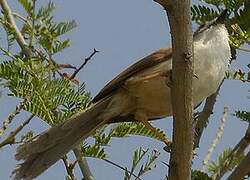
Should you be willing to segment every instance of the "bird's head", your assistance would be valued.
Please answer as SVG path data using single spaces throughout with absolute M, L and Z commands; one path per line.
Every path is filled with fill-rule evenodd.
M 194 36 L 194 41 L 196 40 L 200 41 L 199 40 L 203 39 L 205 44 L 206 43 L 215 40 L 221 40 L 221 38 L 226 40 L 227 42 L 228 40 L 228 33 L 226 28 L 225 25 L 226 20 L 229 15 L 228 16 L 228 11 L 226 8 L 219 16 L 219 17 L 214 20 L 207 23 L 201 26 L 195 31 Z

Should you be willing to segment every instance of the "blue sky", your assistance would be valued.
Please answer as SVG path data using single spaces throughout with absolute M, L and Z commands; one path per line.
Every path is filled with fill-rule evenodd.
M 57 61 L 77 65 L 81 64 L 83 58 L 88 56 L 95 47 L 100 51 L 83 70 L 78 75 L 79 80 L 86 82 L 88 90 L 94 95 L 110 80 L 121 71 L 136 61 L 148 54 L 162 47 L 167 47 L 171 45 L 168 23 L 162 8 L 151 0 L 128 0 L 124 1 L 120 0 L 108 0 L 104 1 L 96 0 L 77 0 L 73 1 L 54 1 L 56 4 L 55 18 L 58 20 L 68 20 L 75 19 L 78 23 L 78 27 L 67 35 L 72 41 L 72 46 L 56 57 Z M 250 88 L 248 84 L 237 81 L 232 81 L 226 80 L 221 89 L 212 117 L 201 142 L 201 146 L 198 150 L 198 157 L 195 158 L 194 168 L 199 168 L 209 146 L 215 135 L 224 106 L 228 106 L 230 113 L 221 142 L 216 149 L 212 157 L 215 158 L 224 148 L 235 145 L 245 132 L 246 123 L 241 122 L 232 115 L 235 110 L 242 109 L 249 107 L 248 91 Z M 131 137 L 122 139 L 113 139 L 111 146 L 106 148 L 111 160 L 130 168 L 132 155 L 133 151 L 140 146 L 147 148 L 163 150 L 164 145 L 160 142 L 148 138 L 136 137 Z M 100 160 L 88 158 L 89 163 L 96 180 L 111 179 L 122 179 L 124 172 Z M 13 147 L 6 147 L 0 150 L 0 161 L 2 164 L 0 171 L 1 179 L 8 179 L 11 172 L 17 162 L 14 159 L 14 152 L 15 148 Z M 38 180 L 49 179 L 62 180 L 65 176 L 65 172 L 62 161 L 60 161 L 38 178 Z M 156 169 L 142 177 L 143 180 L 162 179 L 168 170 L 159 162 L 168 160 L 168 154 L 162 153 Z M 6 118 L 13 109 L 16 102 L 15 98 L 7 98 L 4 93 L 0 100 L 0 122 Z M 238 55 L 237 61 L 232 64 L 231 68 L 235 69 L 246 68 L 245 64 L 249 63 L 249 54 L 240 52 Z M 166 131 L 169 136 L 171 136 L 172 121 L 171 117 L 154 122 L 154 125 Z M 33 128 L 40 132 L 48 127 L 36 118 L 25 130 Z M 12 128 L 26 117 L 27 114 L 18 115 L 11 127 Z M 16 1 L 9 1 L 11 8 L 18 10 L 21 10 Z M 79 180 L 81 176 L 78 168 L 76 172 Z M 0 39 L 1 44 L 5 39 Z M 4 32 L 0 30 L 1 35 Z

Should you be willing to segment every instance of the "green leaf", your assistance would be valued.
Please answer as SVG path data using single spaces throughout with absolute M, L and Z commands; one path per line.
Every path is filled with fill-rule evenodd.
M 102 145 L 103 146 L 104 145 L 108 145 L 108 144 L 110 141 L 112 137 L 109 135 L 104 134 L 106 133 L 100 134 L 101 133 L 96 133 L 94 136 L 95 140 L 95 144 Z
M 216 161 L 212 161 L 208 168 L 208 171 L 214 175 L 219 173 L 222 169 L 229 169 L 227 170 L 232 171 L 241 161 L 244 157 L 244 155 L 234 156 L 236 155 L 232 153 L 232 149 L 231 148 L 227 148 L 229 149 L 226 149 L 219 155 L 218 160 L 218 164 Z
M 140 162 L 146 154 L 148 152 L 148 148 L 147 150 L 143 150 L 140 146 L 140 148 L 135 150 L 133 155 L 132 164 L 131 170 L 128 172 L 125 171 L 124 178 L 125 179 L 130 179 L 136 168 Z
M 33 137 L 34 136 L 34 132 L 32 131 L 28 131 L 28 132 L 21 136 L 21 142 L 26 142 L 30 141 Z
M 70 46 L 70 40 L 68 39 L 61 42 L 62 41 L 56 41 L 54 45 L 52 50 L 52 54 L 58 53 L 59 52 Z
M 249 80 L 249 74 L 245 72 L 243 72 L 243 71 L 239 69 L 240 70 L 234 70 L 226 71 L 226 73 L 225 78 L 229 79 L 240 80 L 243 82 L 249 82 L 250 78 Z
M 124 180 L 129 180 L 130 174 L 127 168 L 126 166 L 125 170 L 124 174 L 125 172 L 124 176 Z
M 107 157 L 107 155 L 104 149 L 105 148 L 100 147 L 102 146 L 95 145 L 91 145 L 93 146 L 89 145 L 83 144 L 81 146 L 81 150 L 84 157 L 91 157 L 101 159 L 106 159 Z
M 0 22 L 2 25 L 6 33 L 7 38 L 8 50 L 10 50 L 10 49 L 14 43 L 15 39 L 15 31 L 13 27 L 11 25 L 10 27 L 8 22 L 9 21 L 7 21 L 5 16 L 3 15 L 4 16 L 0 16 Z
M 45 63 L 39 59 L 35 58 L 30 59 L 29 61 L 23 60 L 18 57 L 13 57 L 14 60 L 10 61 L 6 61 L 0 64 L 0 78 L 7 80 L 5 84 L 9 89 L 11 93 L 10 95 L 18 97 L 26 100 L 24 107 L 25 110 L 30 112 L 34 114 L 42 119 L 51 125 L 57 124 L 70 117 L 74 114 L 86 108 L 90 102 L 90 93 L 85 91 L 85 85 L 76 86 L 68 80 L 62 77 L 57 79 L 53 79 L 47 78 L 50 73 Z M 12 57 L 11 53 L 9 56 Z
M 110 132 L 110 135 L 113 137 L 125 137 L 131 135 L 136 135 L 148 137 L 153 138 L 158 140 L 162 140 L 151 130 L 146 127 L 141 123 L 135 122 L 131 122 L 127 123 L 120 123 L 117 127 L 113 128 Z M 159 129 L 156 130 L 162 135 L 162 137 L 166 136 L 164 132 Z
M 240 118 L 242 121 L 246 121 L 250 123 L 250 112 L 244 111 L 236 111 L 236 117 Z
M 224 4 L 227 10 L 228 9 L 232 11 L 238 10 L 238 8 L 244 4 L 244 0 L 223 0 Z
M 36 19 L 38 19 L 42 18 L 44 20 L 50 17 L 51 15 L 51 14 L 55 8 L 55 4 L 54 3 L 50 1 L 46 7 L 41 7 L 38 11 L 37 16 L 36 14 Z
M 28 14 L 31 14 L 32 13 L 33 5 L 33 1 L 31 0 L 18 0 L 19 2 Z
M 192 170 L 192 175 L 191 179 L 194 180 L 212 180 L 212 178 L 208 176 L 209 175 L 204 172 L 197 170 Z
M 77 25 L 76 21 L 72 20 L 72 21 L 65 22 L 61 22 L 56 25 L 55 28 L 56 35 L 59 36 L 64 34 L 70 31 L 76 27 L 77 27 Z
M 156 168 L 155 162 L 158 157 L 159 157 L 160 153 L 159 151 L 155 150 L 153 150 L 150 155 L 147 156 L 147 160 L 146 163 L 142 164 L 140 170 L 138 174 L 139 177 L 146 173 L 147 172 L 151 171 L 152 169 Z
M 199 6 L 195 5 L 194 5 L 191 7 L 192 19 L 192 20 L 199 24 L 203 24 L 216 18 L 217 16 L 218 18 L 219 13 L 215 10 L 211 8 L 205 6 L 197 5 Z

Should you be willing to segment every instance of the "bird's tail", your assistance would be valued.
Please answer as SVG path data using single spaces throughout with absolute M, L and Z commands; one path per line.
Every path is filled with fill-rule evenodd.
M 69 151 L 75 146 L 83 139 L 87 138 L 95 130 L 99 127 L 106 123 L 110 119 L 105 119 L 105 116 L 103 116 L 103 111 L 107 108 L 112 98 L 107 98 L 102 101 L 97 103 L 90 108 L 86 111 L 79 114 L 73 117 L 69 120 L 61 124 L 46 131 L 40 135 L 33 141 L 24 144 L 18 147 L 17 152 L 15 156 L 17 160 L 24 160 L 24 162 L 16 167 L 12 174 L 12 179 L 16 180 L 25 179 L 29 180 L 38 176 L 65 155 Z

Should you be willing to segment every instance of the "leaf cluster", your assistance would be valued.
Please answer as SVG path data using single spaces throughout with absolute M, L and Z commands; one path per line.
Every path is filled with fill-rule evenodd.
M 137 122 L 130 122 L 126 123 L 120 123 L 116 125 L 118 126 L 112 127 L 107 133 L 107 126 L 105 126 L 97 130 L 93 136 L 95 142 L 92 144 L 85 142 L 81 145 L 84 156 L 97 158 L 104 159 L 108 157 L 108 156 L 104 148 L 106 146 L 110 145 L 112 138 L 122 138 L 134 135 L 149 137 L 151 138 L 160 140 L 153 131 L 150 130 L 142 124 Z M 162 134 L 162 136 L 166 136 L 162 131 L 158 129 L 158 132 Z
M 156 168 L 155 162 L 158 157 L 159 157 L 160 153 L 159 151 L 155 150 L 154 150 L 150 153 L 148 153 L 149 149 L 145 150 L 144 150 L 140 147 L 139 149 L 135 150 L 132 159 L 132 166 L 129 172 L 127 167 L 124 173 L 124 180 L 129 180 L 132 178 L 132 174 L 134 173 L 138 166 L 140 166 L 140 170 L 139 168 L 138 173 L 137 177 L 141 177 L 143 175 L 147 172 L 152 170 L 152 169 Z M 147 154 L 146 162 L 143 163 L 142 161 Z
M 61 73 L 61 68 L 53 59 L 53 55 L 64 49 L 70 45 L 68 39 L 64 40 L 60 40 L 60 37 L 71 30 L 76 27 L 75 21 L 63 22 L 55 23 L 52 13 L 56 6 L 50 1 L 46 6 L 36 9 L 36 0 L 20 0 L 18 1 L 26 12 L 26 17 L 19 15 L 15 16 L 22 19 L 23 23 L 22 29 L 21 31 L 26 40 L 29 41 L 29 46 L 32 51 L 32 57 L 27 58 L 21 53 L 12 53 L 10 49 L 14 41 L 13 29 L 9 26 L 4 14 L 1 16 L 0 21 L 6 31 L 8 45 L 8 49 L 6 51 L 2 46 L 0 48 L 4 56 L 1 60 L 0 67 L 0 78 L 3 82 L 5 88 L 8 88 L 10 96 L 14 96 L 24 101 L 24 109 L 39 117 L 51 125 L 56 124 L 68 118 L 79 111 L 85 109 L 91 100 L 90 93 L 85 90 L 85 84 L 77 85 L 73 84 L 64 73 Z
M 46 65 L 43 62 L 36 58 L 33 58 L 28 61 L 24 60 L 20 58 L 16 57 L 14 60 L 6 61 L 0 64 L 0 78 L 5 79 L 6 81 L 5 85 L 10 91 L 9 95 L 17 97 L 25 100 L 24 109 L 34 114 L 44 120 L 48 123 L 52 125 L 56 123 L 60 122 L 68 118 L 77 112 L 87 107 L 90 100 L 90 94 L 85 91 L 85 85 L 75 86 L 67 79 L 63 78 L 58 78 L 50 79 L 48 69 Z
M 212 179 L 209 175 L 204 172 L 197 170 L 192 170 L 191 179 L 192 180 L 212 180 Z
M 22 21 L 23 24 L 21 28 L 21 32 L 25 39 L 29 41 L 29 47 L 32 48 L 37 47 L 42 48 L 45 52 L 51 56 L 61 51 L 70 46 L 70 39 L 63 39 L 60 37 L 75 28 L 77 24 L 74 20 L 70 21 L 60 22 L 55 22 L 52 14 L 55 8 L 54 3 L 50 2 L 45 6 L 38 9 L 36 9 L 36 0 L 18 0 L 19 4 L 22 6 L 26 13 L 26 17 L 24 17 L 18 13 L 14 13 L 14 16 Z M 8 45 L 8 51 L 14 43 L 15 37 L 13 29 L 7 22 L 6 18 L 3 13 L 0 17 L 0 22 L 3 26 L 6 32 Z
M 232 171 L 241 161 L 244 157 L 244 155 L 243 154 L 239 156 L 235 156 L 235 154 L 231 151 L 233 150 L 229 148 L 227 149 L 226 149 L 220 154 L 218 158 L 218 162 L 214 161 L 213 160 L 209 166 L 208 171 L 214 176 L 225 170 L 229 170 Z

